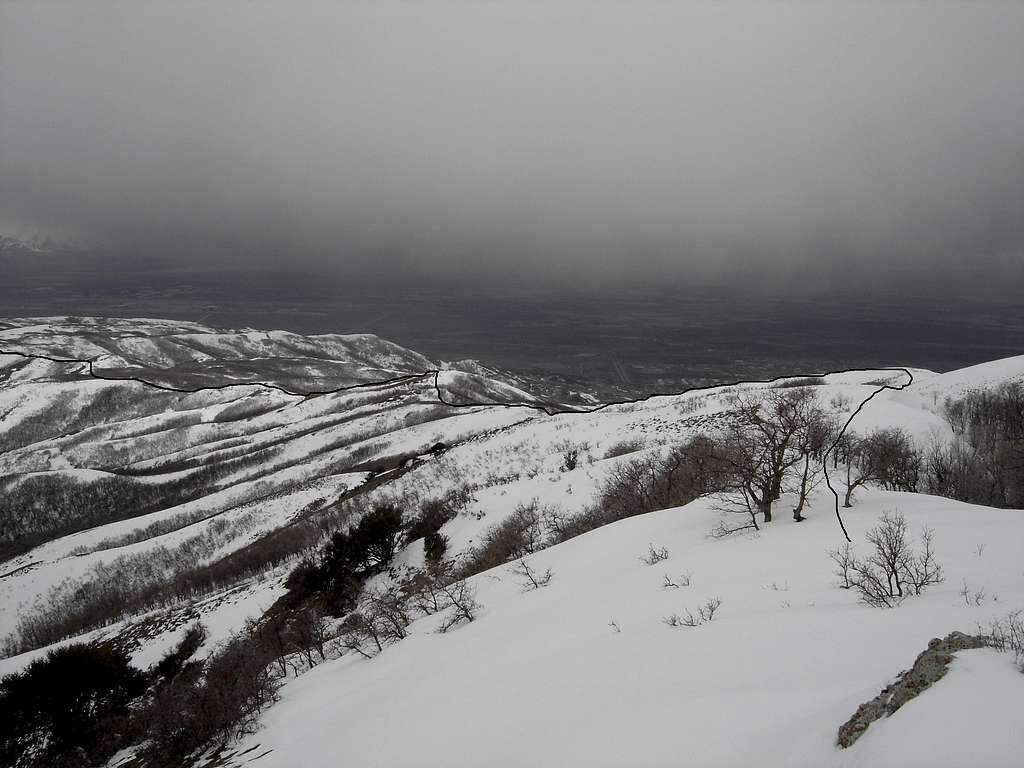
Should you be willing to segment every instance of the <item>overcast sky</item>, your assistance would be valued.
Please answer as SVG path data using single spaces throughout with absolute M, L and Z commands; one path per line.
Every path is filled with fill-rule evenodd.
M 806 264 L 916 267 L 932 272 L 976 259 L 1020 265 L 1024 252 L 1024 3 L 726 3 L 466 2 L 268 3 L 246 2 L 0 2 L 0 222 L 7 231 L 75 234 L 147 254 L 166 253 L 197 263 L 279 263 L 351 271 L 372 267 L 448 270 L 495 276 L 527 270 L 541 278 L 702 275 Z

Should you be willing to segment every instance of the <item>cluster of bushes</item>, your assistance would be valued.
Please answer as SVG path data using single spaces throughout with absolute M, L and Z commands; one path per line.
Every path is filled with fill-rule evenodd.
M 434 565 L 441 563 L 447 548 L 447 539 L 441 532 L 442 527 L 456 516 L 468 501 L 464 489 L 458 489 L 441 498 L 425 500 L 414 515 L 407 520 L 398 501 L 381 501 L 368 510 L 360 508 L 357 523 L 347 529 L 333 532 L 326 545 L 316 557 L 304 560 L 289 576 L 290 599 L 294 605 L 312 599 L 330 615 L 342 616 L 354 608 L 366 580 L 387 568 L 399 547 L 423 539 L 426 563 Z
M 171 678 L 159 678 L 136 716 L 137 729 L 132 743 L 141 743 L 140 755 L 145 763 L 152 766 L 178 766 L 213 743 L 230 741 L 254 730 L 259 714 L 277 699 L 282 677 L 272 667 L 279 657 L 275 651 L 271 634 L 258 622 L 250 622 L 242 632 L 234 636 L 204 662 L 188 665 Z
M 393 504 L 383 503 L 363 515 L 356 525 L 349 529 L 335 532 L 316 559 L 305 559 L 288 578 L 289 598 L 295 604 L 314 599 L 329 615 L 342 616 L 353 609 L 366 580 L 386 567 L 396 552 L 403 534 L 403 517 L 401 511 Z
M 52 651 L 23 670 L 0 680 L 0 717 L 4 724 L 0 738 L 0 764 L 17 768 L 42 768 L 55 765 L 84 768 L 106 763 L 117 751 L 133 746 L 141 764 L 158 768 L 183 765 L 216 743 L 230 741 L 252 731 L 261 712 L 275 700 L 291 658 L 306 656 L 310 663 L 325 659 L 326 628 L 321 619 L 307 611 L 273 612 L 259 621 L 252 621 L 202 662 L 193 658 L 206 639 L 206 630 L 198 623 L 188 629 L 176 647 L 145 673 L 133 668 L 125 652 L 109 644 L 94 645 L 74 644 Z
M 842 467 L 845 473 L 845 486 L 844 507 L 851 508 L 854 491 L 869 483 L 874 483 L 887 490 L 916 491 L 919 486 L 923 457 L 908 434 L 900 429 L 882 429 L 862 438 L 852 434 L 845 435 L 835 446 L 832 459 L 834 467 Z
M 103 524 L 136 517 L 190 501 L 204 495 L 218 476 L 217 470 L 208 466 L 185 476 L 156 483 L 141 482 L 134 479 L 113 475 L 90 482 L 82 482 L 66 474 L 56 473 L 35 474 L 7 481 L 0 494 L 0 559 L 10 558 L 44 542 Z
M 926 486 L 929 492 L 967 502 L 1005 508 L 1024 507 L 1024 384 L 1012 382 L 997 388 L 972 392 L 960 398 L 947 400 L 943 411 L 955 435 L 952 443 L 934 441 L 928 450 L 925 459 Z
M 159 548 L 99 565 L 79 580 L 57 585 L 35 609 L 22 615 L 17 630 L 3 640 L 3 655 L 12 655 L 47 645 L 77 634 L 104 626 L 144 611 L 167 606 L 225 589 L 258 576 L 316 546 L 363 509 L 351 501 L 343 500 L 338 503 L 310 511 L 292 522 L 225 556 L 199 566 L 186 554 L 207 549 L 210 543 L 206 536 L 234 538 L 235 532 L 218 534 L 216 525 L 206 533 L 186 540 L 174 549 Z
M 43 408 L 32 413 L 0 433 L 0 451 L 9 451 L 41 441 L 75 433 L 95 426 L 168 412 L 188 406 L 188 396 L 142 389 L 134 384 L 111 384 L 97 390 L 65 389 L 53 391 Z
M 208 560 L 224 545 L 243 535 L 255 521 L 249 515 L 231 520 L 220 518 L 211 521 L 201 533 L 186 539 L 173 548 L 158 546 L 120 556 L 108 562 L 97 563 L 81 579 L 64 581 L 51 588 L 38 610 L 23 613 L 13 634 L 4 640 L 4 654 L 11 655 L 50 644 L 86 631 L 111 624 L 146 608 L 163 607 L 191 594 L 188 584 L 196 563 Z
M 147 610 L 164 607 L 230 587 L 257 576 L 316 547 L 351 520 L 367 515 L 365 507 L 357 498 L 347 498 L 326 507 L 304 511 L 296 520 L 221 558 L 198 566 L 222 544 L 237 537 L 247 518 L 233 523 L 216 520 L 200 534 L 189 538 L 173 548 L 158 547 L 98 565 L 78 580 L 56 585 L 37 608 L 22 615 L 15 631 L 3 640 L 2 654 L 10 656 L 47 645 L 90 630 L 99 628 Z M 468 503 L 466 488 L 458 488 L 441 499 L 424 502 L 409 522 L 400 523 L 405 542 L 412 542 L 422 534 L 428 560 L 442 560 L 448 541 L 440 532 L 441 526 Z M 298 586 L 308 577 L 307 591 L 318 591 L 323 582 L 322 563 L 315 557 L 303 562 L 292 577 Z M 358 490 L 359 494 L 370 490 L 380 481 L 373 481 Z M 348 604 L 340 591 L 339 606 Z

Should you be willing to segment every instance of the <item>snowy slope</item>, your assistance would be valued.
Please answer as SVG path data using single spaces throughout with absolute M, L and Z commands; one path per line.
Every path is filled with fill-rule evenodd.
M 992 361 L 932 376 L 915 388 L 915 393 L 924 400 L 930 400 L 934 404 L 940 404 L 948 397 L 956 397 L 972 390 L 989 388 L 1012 381 L 1024 382 L 1024 354 Z
M 979 765 L 999 766 L 1024 747 L 1017 730 L 1006 729 L 1005 703 L 1024 683 L 1005 656 L 979 651 L 963 654 L 946 680 L 843 752 L 832 746 L 838 726 L 916 656 L 933 636 L 967 630 L 1024 605 L 1024 515 L 917 495 L 863 490 L 845 521 L 857 541 L 885 509 L 903 511 L 913 528 L 933 526 L 947 582 L 891 612 L 869 609 L 835 586 L 827 550 L 842 542 L 827 493 L 819 493 L 800 527 L 782 518 L 756 537 L 710 540 L 718 514 L 706 500 L 616 523 L 532 556 L 537 566 L 555 571 L 550 587 L 525 594 L 506 566 L 473 578 L 484 608 L 478 620 L 447 635 L 436 634 L 437 616 L 413 624 L 412 636 L 369 661 L 348 656 L 322 665 L 286 684 L 282 701 L 264 715 L 264 728 L 241 745 L 266 766 L 360 764 L 386 766 L 648 765 L 777 766 L 959 765 L 952 756 L 975 755 Z M 125 556 L 145 557 L 229 522 L 230 534 L 205 556 L 212 563 L 287 525 L 311 505 L 327 505 L 375 477 L 380 484 L 367 499 L 427 500 L 470 482 L 468 508 L 443 528 L 455 556 L 471 548 L 489 528 L 532 499 L 571 514 L 591 504 L 603 480 L 623 461 L 722 425 L 736 389 L 756 391 L 772 384 L 712 388 L 556 416 L 511 404 L 537 401 L 517 378 L 493 378 L 486 367 L 467 364 L 437 374 L 313 397 L 294 396 L 253 385 L 191 394 L 158 392 L 134 383 L 91 380 L 82 366 L 0 356 L 0 492 L 43 477 L 72 478 L 86 488 L 113 477 L 168 490 L 167 502 L 69 535 L 53 535 L 0 565 L 0 636 L 64 581 L 69 589 Z M 101 360 L 107 372 L 144 372 L 167 382 L 239 382 L 261 373 L 285 384 L 313 380 L 371 382 L 420 372 L 429 360 L 368 335 L 308 337 L 250 330 L 227 332 L 158 320 L 57 319 L 5 321 L 0 347 Z M 946 395 L 1021 377 L 1024 357 L 942 374 L 913 369 L 907 387 L 908 373 L 890 370 L 828 375 L 812 391 L 843 422 L 870 396 L 849 427 L 862 435 L 883 427 L 903 428 L 921 445 L 950 434 L 939 408 Z M 173 646 L 186 624 L 199 618 L 212 629 L 203 654 L 273 603 L 294 561 L 235 585 L 92 632 L 87 639 L 135 633 L 134 662 L 144 668 Z M 714 622 L 691 629 L 668 627 L 661 618 L 696 608 L 712 596 L 723 600 Z M 931 726 L 959 701 L 969 701 L 967 734 Z M 651 544 L 668 547 L 671 559 L 651 568 L 638 561 Z M 204 476 L 196 497 L 172 498 L 175 482 Z M 967 606 L 959 594 L 962 580 L 988 596 L 981 606 Z M 0 661 L 0 674 L 22 669 L 41 649 Z M 422 543 L 413 543 L 396 562 L 414 566 L 422 561 Z M 662 589 L 663 578 L 693 572 L 691 587 Z M 565 470 L 566 447 L 579 448 L 579 466 Z
M 902 510 L 914 530 L 924 522 L 934 528 L 947 583 L 893 611 L 859 605 L 852 593 L 836 588 L 827 550 L 842 541 L 825 496 L 819 498 L 806 525 L 778 524 L 758 537 L 712 540 L 706 535 L 718 515 L 703 501 L 617 523 L 531 556 L 533 566 L 555 572 L 549 587 L 525 593 L 506 566 L 474 577 L 483 611 L 476 621 L 441 636 L 436 615 L 413 624 L 414 635 L 369 660 L 349 656 L 320 666 L 285 687 L 283 700 L 265 715 L 265 728 L 239 747 L 271 752 L 257 762 L 262 766 L 335 766 L 340 755 L 354 764 L 381 766 L 701 766 L 790 766 L 965 765 L 953 756 L 970 756 L 972 765 L 1011 766 L 1024 749 L 1024 731 L 1007 727 L 1024 691 L 1024 681 L 1008 656 L 980 651 L 965 653 L 950 676 L 892 718 L 874 726 L 847 752 L 833 746 L 837 727 L 923 650 L 930 638 L 958 629 L 969 632 L 1011 606 L 1024 606 L 1024 515 L 1017 511 L 996 511 L 918 495 L 877 492 L 866 495 L 847 519 L 856 540 L 885 509 Z M 712 596 L 723 601 L 713 621 L 697 628 L 670 628 L 661 618 L 697 606 Z M 962 578 L 999 599 L 968 608 L 958 594 Z M 650 543 L 670 549 L 670 559 L 651 567 L 639 561 Z M 691 587 L 663 589 L 663 576 L 692 572 Z

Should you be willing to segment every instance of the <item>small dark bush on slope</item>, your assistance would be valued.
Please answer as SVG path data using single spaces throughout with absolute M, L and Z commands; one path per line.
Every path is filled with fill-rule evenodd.
M 405 543 L 410 543 L 438 532 L 448 522 L 456 517 L 459 512 L 443 499 L 433 499 L 424 503 L 419 512 L 409 523 L 405 532 Z
M 187 629 L 184 635 L 175 648 L 164 656 L 156 665 L 154 671 L 158 678 L 164 681 L 170 681 L 179 675 L 185 668 L 191 658 L 207 639 L 208 634 L 206 628 L 201 624 L 197 622 Z
M 424 555 L 426 563 L 438 563 L 442 561 L 447 550 L 449 541 L 447 537 L 438 532 L 431 532 L 424 537 Z

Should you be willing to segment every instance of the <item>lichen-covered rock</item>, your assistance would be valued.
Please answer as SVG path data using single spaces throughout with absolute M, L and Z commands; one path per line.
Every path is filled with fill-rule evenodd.
M 860 737 L 872 722 L 885 716 L 889 716 L 944 676 L 955 652 L 965 650 L 991 646 L 991 639 L 986 636 L 973 636 L 956 631 L 943 638 L 935 638 L 930 641 L 927 649 L 919 655 L 910 669 L 901 673 L 894 682 L 887 686 L 873 699 L 861 705 L 850 719 L 839 728 L 836 745 L 847 748 Z

